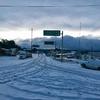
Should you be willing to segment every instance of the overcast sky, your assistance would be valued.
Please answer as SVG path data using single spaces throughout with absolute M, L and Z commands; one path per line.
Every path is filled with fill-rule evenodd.
M 100 35 L 100 21 L 99 23 L 100 17 L 100 0 L 0 0 L 0 38 L 15 39 L 21 39 L 30 38 L 30 30 L 32 26 L 34 30 L 34 34 L 33 37 L 38 37 L 42 36 L 44 28 L 45 29 L 59 29 L 64 30 L 64 34 L 67 35 L 77 36 L 81 35 L 79 34 L 80 32 L 82 36 L 83 35 L 99 37 Z M 81 26 L 82 28 L 81 33 L 80 30 L 80 22 L 82 23 Z M 13 6 L 11 7 L 4 7 L 6 6 Z

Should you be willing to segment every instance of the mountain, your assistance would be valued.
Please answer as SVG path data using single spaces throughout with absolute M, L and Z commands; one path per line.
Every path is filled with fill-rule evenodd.
M 64 43 L 64 48 L 68 49 L 69 50 L 80 50 L 78 49 L 83 50 L 89 50 L 93 49 L 95 51 L 100 51 L 100 40 L 95 38 L 81 37 L 76 37 L 68 36 L 64 36 L 63 45 Z M 45 46 L 44 45 L 44 41 L 53 41 L 51 40 L 56 41 L 56 44 L 57 48 L 60 48 L 61 46 L 61 38 L 55 37 L 57 38 L 53 37 L 50 37 L 52 38 L 36 38 L 32 40 L 32 43 L 38 45 L 40 45 L 40 48 L 44 48 Z M 17 44 L 21 46 L 21 47 L 30 48 L 30 40 L 26 39 L 27 40 L 23 40 L 17 41 Z

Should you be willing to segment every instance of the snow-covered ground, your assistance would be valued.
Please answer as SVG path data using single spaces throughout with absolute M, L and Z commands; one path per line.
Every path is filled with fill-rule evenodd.
M 17 65 L 30 61 L 30 59 L 20 60 L 19 61 L 17 57 L 13 57 L 5 56 L 4 57 L 0 57 L 0 67 L 1 67 L 5 66 L 3 67 L 8 66 L 12 65 L 10 66 L 15 65 L 19 64 Z
M 15 57 L 0 57 L 0 100 L 100 100 L 100 72 L 98 71 L 81 68 L 81 67 L 79 64 L 75 63 L 69 63 L 71 62 L 66 63 L 62 63 L 54 60 L 44 55 L 36 56 L 38 55 L 33 55 L 33 58 L 29 59 L 20 60 Z

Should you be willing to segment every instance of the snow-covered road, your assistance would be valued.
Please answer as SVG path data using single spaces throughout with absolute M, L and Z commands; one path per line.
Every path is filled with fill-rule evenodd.
M 62 63 L 54 60 L 44 55 L 40 55 L 39 58 L 37 55 L 33 55 L 33 58 L 31 59 L 19 60 L 13 57 L 1 57 L 0 60 L 0 100 L 100 100 L 100 72 L 87 69 L 83 69 L 79 64 L 73 63 Z

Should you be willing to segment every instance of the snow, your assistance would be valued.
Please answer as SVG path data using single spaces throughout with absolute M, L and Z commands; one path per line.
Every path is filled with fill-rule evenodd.
M 33 58 L 23 59 L 25 60 L 20 60 L 15 57 L 0 57 L 0 100 L 100 100 L 100 72 L 95 70 L 91 70 L 82 68 L 80 65 L 80 64 L 73 62 L 60 62 L 53 59 L 45 56 L 46 55 L 35 55 L 34 53 Z
M 16 57 L 10 57 L 6 56 L 4 57 L 0 57 L 0 67 L 10 66 L 11 64 L 11 66 L 14 65 L 18 65 L 28 61 L 30 61 L 30 59 L 20 60 Z

